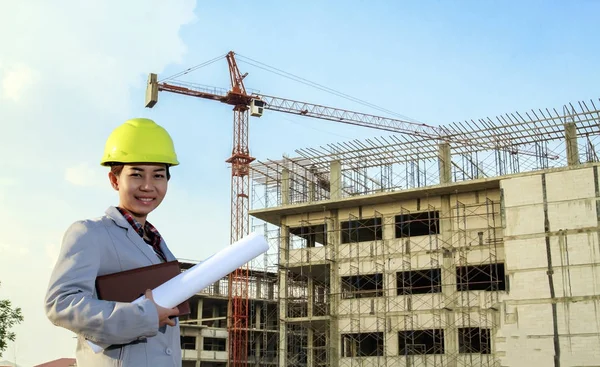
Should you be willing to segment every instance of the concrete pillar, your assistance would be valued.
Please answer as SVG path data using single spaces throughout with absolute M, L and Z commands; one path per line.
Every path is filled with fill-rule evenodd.
M 314 296 L 314 281 L 312 277 L 309 277 L 307 281 L 307 316 L 312 318 L 313 314 Z
M 452 182 L 451 172 L 452 174 L 451 165 L 451 149 L 449 143 L 440 143 L 439 146 L 438 161 L 439 159 L 439 170 L 440 184 L 444 184 Z
M 398 334 L 399 326 L 398 316 L 388 316 L 388 312 L 390 311 L 390 302 L 386 302 L 384 318 L 385 326 L 383 330 L 385 341 L 385 355 L 392 360 L 398 356 L 399 346 Z M 386 297 L 393 298 L 397 293 L 397 278 L 396 271 L 390 271 L 392 272 L 387 272 L 384 278 L 386 288 L 389 292 Z
M 213 305 L 212 308 L 211 312 L 212 318 L 216 318 L 219 317 L 219 309 L 217 305 Z M 222 321 L 220 320 L 216 321 L 213 322 L 215 323 L 219 323 Z
M 217 280 L 213 285 L 215 295 L 219 295 L 220 293 L 220 280 Z
M 336 200 L 341 199 L 342 195 L 342 184 L 341 165 L 341 161 L 337 160 L 330 163 L 330 196 L 332 200 Z
M 256 327 L 257 329 L 261 329 L 260 325 L 261 323 L 262 307 L 263 305 L 257 301 L 256 308 Z M 256 364 L 258 367 L 261 356 L 261 338 L 257 337 L 256 340 L 256 345 L 255 354 Z
M 202 329 L 196 329 L 198 330 L 195 349 L 198 351 L 198 355 L 200 355 L 202 350 L 204 349 L 204 341 L 201 332 Z M 198 306 L 196 318 L 199 320 L 198 324 L 202 324 L 201 319 L 202 321 L 203 313 L 203 298 L 198 299 Z M 197 360 L 196 365 L 198 367 L 200 362 L 198 361 Z
M 219 316 L 219 311 L 217 306 L 215 305 L 213 305 L 212 310 L 212 318 L 220 317 Z
M 255 338 L 256 342 L 255 363 L 256 366 L 260 366 L 261 352 L 261 339 L 259 338 Z
M 579 159 L 579 154 L 577 142 L 577 132 L 575 123 L 571 122 L 571 123 L 564 123 L 565 131 L 565 140 L 567 156 L 567 161 L 569 166 L 572 166 L 580 164 Z
M 257 302 L 256 307 L 255 321 L 256 327 L 257 329 L 261 329 L 260 324 L 261 324 L 262 308 L 262 304 Z
M 445 307 L 444 309 L 445 315 L 443 315 L 445 327 L 444 338 L 445 355 L 456 355 L 458 352 L 458 338 L 456 324 L 457 301 L 456 278 L 456 263 L 454 257 L 453 234 L 452 219 L 451 221 L 452 208 L 449 195 L 442 195 L 441 200 L 440 225 L 440 232 L 442 240 L 443 256 L 443 261 L 441 265 L 442 293 Z M 457 361 L 455 358 L 449 358 L 447 367 L 457 367 Z
M 312 328 L 308 328 L 307 341 L 308 350 L 307 351 L 307 367 L 312 367 L 314 364 L 314 331 Z
M 275 298 L 274 295 L 274 284 L 273 282 L 269 282 L 267 285 L 267 293 L 266 298 L 270 300 L 272 300 Z
M 309 184 L 309 202 L 314 202 L 316 197 L 316 184 L 314 181 L 310 181 Z
M 279 287 L 278 294 L 281 301 L 279 304 L 279 313 L 280 317 L 279 328 L 279 337 L 278 352 L 279 366 L 288 366 L 287 359 L 287 306 L 288 292 L 287 285 L 287 274 L 286 267 L 289 263 L 288 259 L 289 233 L 288 227 L 285 224 L 285 218 L 280 228 L 281 237 L 280 246 L 279 264 L 285 265 L 278 270 Z
M 284 168 L 282 171 L 281 197 L 281 204 L 284 205 L 288 205 L 290 201 L 290 174 L 289 170 Z
M 330 366 L 339 366 L 340 351 L 339 316 L 340 291 L 340 286 L 341 280 L 339 274 L 337 260 L 339 257 L 339 247 L 341 236 L 339 229 L 339 222 L 337 210 L 331 210 L 331 218 L 327 221 L 328 237 L 328 246 L 331 250 L 330 281 L 329 309 L 330 317 L 330 321 L 329 336 L 327 345 L 328 349 Z
M 197 339 L 197 353 L 198 359 L 196 362 L 196 367 L 200 367 L 201 365 L 201 359 L 202 352 L 204 349 L 204 338 L 200 331 L 203 329 L 199 329 Z
M 262 287 L 262 281 L 258 276 L 256 279 L 256 299 L 261 299 Z
M 202 319 L 203 311 L 203 298 L 199 298 L 198 301 L 198 307 L 196 317 L 197 320 L 201 320 Z

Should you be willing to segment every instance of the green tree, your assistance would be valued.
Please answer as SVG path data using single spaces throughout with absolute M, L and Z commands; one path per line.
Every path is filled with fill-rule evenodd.
M 24 320 L 21 310 L 21 308 L 17 308 L 13 309 L 10 300 L 0 300 L 0 356 L 7 347 L 8 341 L 15 341 L 15 333 L 10 331 L 13 326 L 20 323 Z

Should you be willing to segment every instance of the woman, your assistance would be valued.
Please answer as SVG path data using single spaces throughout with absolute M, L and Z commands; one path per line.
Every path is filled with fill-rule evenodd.
M 110 168 L 108 175 L 111 186 L 119 193 L 119 205 L 109 207 L 103 217 L 75 222 L 65 233 L 60 254 L 50 279 L 45 302 L 47 317 L 56 325 L 73 331 L 78 337 L 76 356 L 78 366 L 182 366 L 178 318 L 169 318 L 178 314 L 177 308 L 169 309 L 158 306 L 153 300 L 151 290 L 146 290 L 146 300 L 138 304 L 124 303 L 98 300 L 95 289 L 95 281 L 97 276 L 133 269 L 175 259 L 157 230 L 147 220 L 148 214 L 158 207 L 165 196 L 170 176 L 170 167 L 179 164 L 171 138 L 166 130 L 151 120 L 138 118 L 127 121 L 112 132 L 107 141 L 101 164 Z M 94 353 L 87 341 L 112 345 L 99 353 Z

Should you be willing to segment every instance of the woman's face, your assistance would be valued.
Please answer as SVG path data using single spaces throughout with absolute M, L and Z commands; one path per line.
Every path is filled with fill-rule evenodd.
M 109 178 L 114 189 L 118 191 L 120 201 L 119 206 L 127 210 L 139 221 L 143 224 L 147 215 L 160 205 L 166 194 L 168 183 L 166 166 L 163 164 L 126 164 L 118 175 L 109 171 Z

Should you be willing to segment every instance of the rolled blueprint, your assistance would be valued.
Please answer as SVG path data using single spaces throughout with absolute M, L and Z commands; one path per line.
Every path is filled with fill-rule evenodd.
M 173 278 L 152 290 L 154 300 L 156 304 L 166 308 L 173 308 L 207 287 L 268 250 L 268 245 L 264 237 L 256 233 L 251 233 L 240 240 L 228 246 L 202 262 L 185 271 Z M 88 340 L 87 342 L 95 353 L 101 352 L 110 345 L 96 344 Z M 146 298 L 142 296 L 131 303 L 138 303 Z

